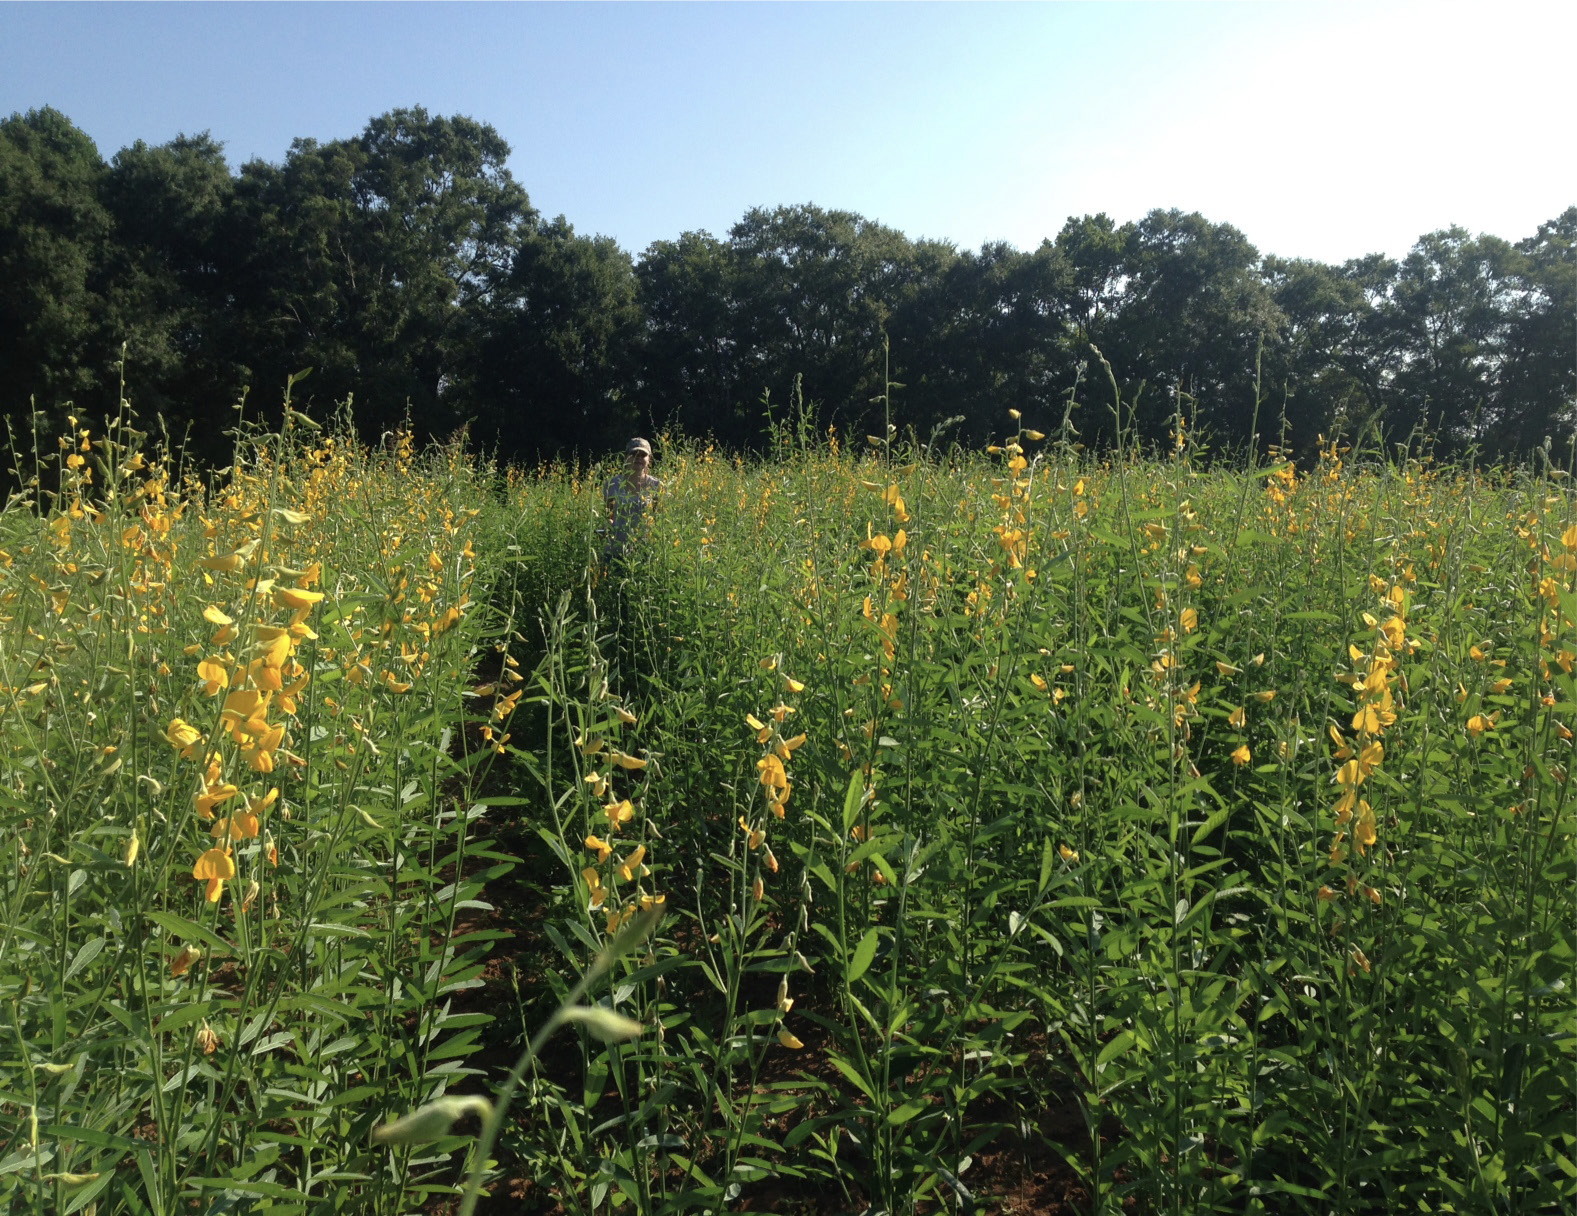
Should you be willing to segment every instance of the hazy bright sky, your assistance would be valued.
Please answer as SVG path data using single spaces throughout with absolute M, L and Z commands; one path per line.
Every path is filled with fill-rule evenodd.
M 1577 201 L 1577 4 L 1175 4 L 260 4 L 0 4 L 0 115 L 51 104 L 94 138 L 106 159 L 138 137 L 152 143 L 206 130 L 223 143 L 233 169 L 250 158 L 282 161 L 293 137 L 354 137 L 372 115 L 412 104 L 492 123 L 512 146 L 511 169 L 545 215 L 565 214 L 580 232 L 609 234 L 631 251 L 695 228 L 721 235 L 751 207 L 807 202 L 855 211 L 908 233 L 974 247 L 993 239 L 1032 249 L 1073 215 L 1103 211 L 1120 221 L 1172 206 L 1236 225 L 1264 252 L 1337 261 L 1375 251 L 1401 256 L 1420 234 L 1453 224 L 1518 240 Z

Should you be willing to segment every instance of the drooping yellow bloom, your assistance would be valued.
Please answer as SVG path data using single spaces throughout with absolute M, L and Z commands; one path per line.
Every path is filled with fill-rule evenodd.
M 1494 718 L 1481 715 L 1472 715 L 1466 725 L 1467 731 L 1471 737 L 1477 738 L 1485 732 L 1494 729 L 1495 723 Z
M 1235 729 L 1243 729 L 1246 723 L 1246 713 L 1244 707 L 1240 706 L 1233 709 L 1228 718 L 1228 724 Z
M 257 816 L 247 811 L 241 811 L 227 818 L 218 819 L 211 831 L 211 837 L 226 844 L 253 838 L 259 836 L 259 821 Z
M 237 871 L 229 849 L 216 848 L 207 849 L 199 858 L 192 870 L 192 877 L 206 882 L 206 901 L 215 903 L 220 899 L 225 882 L 234 878 Z
M 618 801 L 612 801 L 604 806 L 604 813 L 609 822 L 612 831 L 618 832 L 621 826 L 631 820 L 634 815 L 633 805 L 629 799 Z
M 1059 855 L 1065 862 L 1072 863 L 1076 863 L 1079 859 L 1079 853 L 1063 842 L 1058 848 Z
M 767 789 L 784 789 L 787 785 L 787 773 L 781 760 L 776 754 L 770 753 L 758 760 L 757 766 L 760 773 L 760 783 Z
M 168 726 L 165 733 L 166 740 L 178 750 L 183 759 L 191 759 L 195 757 L 203 737 L 200 732 L 180 718 L 176 718 Z
M 626 882 L 633 881 L 641 869 L 646 850 L 645 845 L 639 845 L 618 864 L 617 872 L 621 880 Z
M 624 769 L 631 771 L 638 771 L 643 770 L 648 766 L 646 760 L 618 752 L 610 752 L 610 758 L 613 763 Z
M 1249 764 L 1252 758 L 1252 754 L 1249 748 L 1246 744 L 1240 744 L 1231 752 L 1231 759 L 1236 766 L 1241 767 Z
M 325 593 L 289 587 L 279 587 L 274 590 L 273 602 L 276 609 L 296 611 L 294 610 L 310 609 L 325 598 Z
M 762 829 L 752 829 L 744 817 L 740 816 L 738 822 L 739 826 L 747 838 L 747 845 L 750 850 L 756 850 L 766 840 L 766 832 Z
M 595 908 L 601 907 L 606 897 L 606 888 L 602 885 L 599 871 L 594 867 L 587 867 L 582 870 L 582 875 L 590 889 L 590 907 Z
M 593 834 L 588 834 L 584 840 L 585 847 L 597 853 L 599 863 L 606 862 L 611 853 L 611 846 L 605 841 Z
M 1190 633 L 1196 630 L 1198 625 L 1198 613 L 1193 607 L 1185 607 L 1180 614 L 1180 624 L 1184 633 Z
M 785 1028 L 778 1032 L 777 1039 L 781 1046 L 793 1050 L 798 1050 L 804 1047 L 803 1042 Z
M 198 664 L 197 675 L 202 682 L 203 691 L 210 697 L 216 696 L 220 691 L 228 686 L 230 675 L 228 666 L 220 659 L 211 657 Z

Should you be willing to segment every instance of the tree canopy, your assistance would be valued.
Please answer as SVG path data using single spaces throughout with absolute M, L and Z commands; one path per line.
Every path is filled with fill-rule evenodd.
M 296 141 L 282 162 L 231 166 L 209 133 L 123 148 L 109 161 L 64 115 L 47 107 L 0 121 L 0 410 L 14 426 L 32 410 L 89 412 L 114 405 L 123 374 L 133 402 L 189 435 L 194 453 L 220 458 L 233 405 L 250 392 L 251 409 L 268 409 L 291 373 L 314 368 L 303 390 L 325 409 L 353 397 L 357 421 L 372 435 L 406 422 L 424 436 L 464 428 L 508 457 L 527 459 L 608 450 L 630 431 L 673 427 L 743 449 L 764 443 L 768 416 L 794 398 L 822 425 L 852 434 L 874 429 L 889 380 L 893 420 L 925 437 L 946 421 L 963 440 L 990 435 L 1009 406 L 1054 425 L 1081 377 L 1088 407 L 1073 418 L 1085 444 L 1110 442 L 1114 420 L 1088 370 L 1098 350 L 1119 380 L 1139 441 L 1163 443 L 1178 408 L 1218 452 L 1281 441 L 1306 454 L 1319 436 L 1365 429 L 1396 443 L 1427 432 L 1439 449 L 1517 458 L 1577 424 L 1577 206 L 1517 243 L 1456 228 L 1424 234 L 1402 260 L 1370 255 L 1339 266 L 1263 255 L 1233 225 L 1170 209 L 1122 225 L 1103 215 L 1072 217 L 1036 250 L 919 241 L 856 213 L 807 204 L 752 208 L 723 236 L 690 231 L 631 255 L 607 237 L 579 235 L 566 217 L 544 220 L 508 168 L 509 146 L 490 125 L 413 108 L 374 117 L 356 138 Z

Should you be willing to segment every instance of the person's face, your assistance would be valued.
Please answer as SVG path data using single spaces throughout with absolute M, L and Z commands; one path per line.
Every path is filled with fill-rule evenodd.
M 649 468 L 651 460 L 650 455 L 643 451 L 635 451 L 627 453 L 627 464 L 630 471 L 633 475 L 640 476 L 644 475 Z

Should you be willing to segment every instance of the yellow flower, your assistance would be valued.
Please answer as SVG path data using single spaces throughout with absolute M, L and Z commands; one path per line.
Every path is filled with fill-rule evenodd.
M 282 610 L 294 610 L 309 609 L 325 598 L 325 593 L 294 588 L 282 587 L 275 589 L 273 598 L 274 606 Z
M 605 862 L 611 854 L 611 848 L 609 844 L 593 834 L 587 834 L 584 843 L 586 848 L 593 850 L 597 853 L 599 862 Z
M 752 829 L 744 817 L 740 815 L 738 823 L 747 838 L 747 845 L 750 850 L 755 850 L 766 840 L 766 832 L 762 829 Z
M 1250 763 L 1252 756 L 1250 749 L 1246 744 L 1240 744 L 1231 752 L 1231 759 L 1236 766 L 1241 767 Z
M 247 811 L 243 811 L 217 821 L 210 834 L 215 839 L 227 843 L 253 838 L 259 835 L 259 821 L 257 816 Z
M 760 783 L 767 789 L 784 789 L 787 785 L 787 775 L 783 764 L 777 755 L 770 753 L 757 762 L 757 766 L 760 773 Z
M 610 758 L 613 763 L 626 770 L 635 771 L 644 770 L 647 766 L 647 760 L 635 757 L 618 752 L 610 752 Z
M 1486 717 L 1482 715 L 1472 715 L 1466 724 L 1466 728 L 1469 735 L 1476 738 L 1486 731 L 1494 729 L 1495 721 L 1493 717 Z
M 590 906 L 595 909 L 602 905 L 606 896 L 606 888 L 602 885 L 599 872 L 593 867 L 587 867 L 582 870 L 582 875 L 590 889 Z
M 1191 607 L 1185 607 L 1180 614 L 1180 624 L 1184 633 L 1191 633 L 1197 628 L 1198 622 L 1197 611 Z
M 193 727 L 180 718 L 176 718 L 169 725 L 164 736 L 171 745 L 178 749 L 183 760 L 194 758 L 203 736 Z
M 1234 709 L 1229 716 L 1228 721 L 1229 725 L 1236 729 L 1243 729 L 1246 723 L 1246 713 L 1244 707 L 1240 706 Z
M 1058 852 L 1060 856 L 1065 862 L 1072 863 L 1076 863 L 1079 859 L 1079 853 L 1064 843 L 1059 844 Z
M 632 882 L 641 868 L 646 852 L 646 846 L 642 845 L 637 847 L 619 863 L 617 870 L 618 875 L 622 881 Z
M 193 867 L 192 876 L 197 879 L 206 881 L 206 901 L 217 902 L 221 896 L 224 883 L 236 876 L 236 867 L 228 849 L 210 848 L 203 853 Z
M 1263 703 L 1268 703 L 1274 699 L 1276 695 L 1276 690 L 1270 689 L 1252 693 L 1254 699 Z
M 801 682 L 785 675 L 784 679 L 788 691 L 797 694 L 803 692 L 806 686 Z
M 758 874 L 753 881 L 751 890 L 753 900 L 758 903 L 764 901 L 764 882 Z
M 615 832 L 619 831 L 621 825 L 630 821 L 634 814 L 633 806 L 630 800 L 626 800 L 610 802 L 604 806 L 604 813 L 610 823 L 611 829 Z
M 786 1029 L 780 1029 L 777 1036 L 778 1041 L 781 1046 L 793 1050 L 798 1050 L 804 1047 L 803 1042 Z
M 1322 885 L 1317 892 L 1317 897 L 1320 902 L 1329 902 L 1338 898 L 1338 893 L 1327 885 Z

